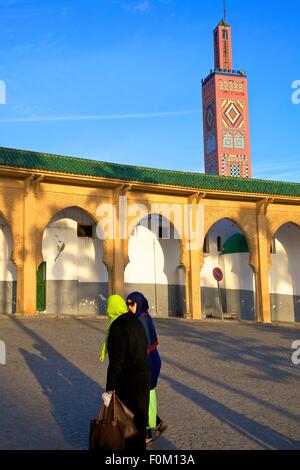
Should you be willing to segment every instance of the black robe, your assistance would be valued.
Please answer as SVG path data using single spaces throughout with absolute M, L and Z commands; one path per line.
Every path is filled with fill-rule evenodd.
M 138 435 L 132 439 L 128 439 L 126 443 L 126 450 L 144 451 L 146 448 L 145 444 L 148 415 L 150 383 L 150 371 L 149 360 L 147 351 L 148 347 L 147 337 L 143 326 L 136 318 L 134 314 L 126 313 L 115 320 L 111 326 L 107 344 L 109 360 L 106 388 L 107 391 L 115 390 L 117 395 L 124 404 L 135 414 L 135 424 L 138 431 Z

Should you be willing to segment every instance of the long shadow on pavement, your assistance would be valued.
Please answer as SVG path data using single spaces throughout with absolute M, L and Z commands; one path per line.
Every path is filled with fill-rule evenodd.
M 263 407 L 281 415 L 298 423 L 300 422 L 300 415 L 291 413 L 286 409 L 280 406 L 271 403 L 271 402 L 264 400 L 253 394 L 248 391 L 242 390 L 233 386 L 217 380 L 213 378 L 192 369 L 175 361 L 164 356 L 161 356 L 164 363 L 166 363 L 173 367 L 177 368 L 181 371 L 185 372 L 193 377 L 198 377 L 199 379 L 209 383 L 214 386 L 219 387 L 229 392 L 243 397 L 244 398 L 254 402 Z
M 217 401 L 169 377 L 164 374 L 161 374 L 161 378 L 171 385 L 176 392 L 182 395 L 195 404 L 231 427 L 238 433 L 255 442 L 259 448 L 266 449 L 291 450 L 300 449 L 300 441 L 290 439 L 278 432 L 245 416 L 244 415 L 229 408 Z
M 20 350 L 28 365 L 40 385 L 51 406 L 51 412 L 62 433 L 67 444 L 73 448 L 82 449 L 87 448 L 88 444 L 89 422 L 97 414 L 103 390 L 98 383 L 82 372 L 78 368 L 59 353 L 46 341 L 22 322 L 15 319 L 16 323 L 21 330 L 32 338 L 36 342 L 32 345 L 38 353 L 34 354 L 22 348 Z
M 212 331 L 204 328 L 200 329 L 199 325 L 185 324 L 181 320 L 179 325 L 174 322 L 159 320 L 157 323 L 160 335 L 174 336 L 178 342 L 190 344 L 194 344 L 202 348 L 208 349 L 210 353 L 214 353 L 217 359 L 224 361 L 235 362 L 252 368 L 258 372 L 249 374 L 252 378 L 278 382 L 280 380 L 284 380 L 290 377 L 297 378 L 298 374 L 288 362 L 287 357 L 292 353 L 288 347 L 265 344 L 255 337 L 235 337 L 228 332 Z M 245 333 L 247 330 L 247 325 L 245 325 Z

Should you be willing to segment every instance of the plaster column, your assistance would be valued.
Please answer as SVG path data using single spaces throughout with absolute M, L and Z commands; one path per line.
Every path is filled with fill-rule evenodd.
M 188 231 L 189 235 L 188 239 L 183 240 L 184 248 L 183 247 L 184 258 L 187 262 L 183 263 L 187 266 L 186 277 L 187 307 L 188 306 L 187 314 L 190 318 L 197 319 L 202 319 L 201 291 L 200 272 L 204 262 L 203 251 L 204 227 L 204 220 L 199 220 L 199 214 L 202 215 L 202 211 L 198 212 L 199 207 L 198 203 L 205 197 L 205 194 L 197 193 L 188 197 L 188 202 L 191 211 L 190 213 L 191 217 L 188 217 L 189 229 Z
M 189 296 L 190 314 L 191 318 L 196 319 L 202 319 L 201 291 L 200 277 L 200 273 L 202 265 L 201 262 L 202 254 L 202 250 L 190 250 L 190 265 L 189 280 L 188 278 L 189 284 Z
M 111 278 L 112 290 L 113 294 L 120 294 L 123 298 L 125 294 L 124 279 L 124 275 L 125 267 L 128 262 L 128 237 L 126 228 L 127 226 L 127 204 L 125 199 L 128 193 L 131 189 L 131 185 L 124 185 L 115 189 L 113 193 L 113 199 L 116 216 L 115 221 L 115 226 L 113 246 L 113 258 Z
M 36 225 L 35 221 L 36 213 L 36 199 L 34 195 L 29 192 L 24 194 L 23 219 L 23 246 L 22 253 L 18 253 L 16 257 L 15 262 L 17 269 L 17 313 L 30 316 L 36 315 L 36 279 L 37 275 L 36 254 Z
M 258 263 L 257 270 L 255 270 L 255 278 L 257 319 L 258 322 L 267 323 L 271 323 L 270 293 L 269 286 L 270 253 L 270 248 L 267 236 L 267 220 L 266 216 L 267 212 L 267 208 L 271 201 L 267 200 L 257 202 L 257 237 L 258 241 L 257 245 L 258 253 L 257 252 Z

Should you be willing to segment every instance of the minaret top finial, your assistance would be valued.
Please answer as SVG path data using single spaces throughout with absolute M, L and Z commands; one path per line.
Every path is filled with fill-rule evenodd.
M 223 0 L 224 4 L 224 15 L 223 19 L 226 24 L 226 18 L 227 14 L 226 7 L 226 0 Z

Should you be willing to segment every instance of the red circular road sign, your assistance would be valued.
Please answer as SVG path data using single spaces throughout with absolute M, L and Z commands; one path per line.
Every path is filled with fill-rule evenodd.
M 223 273 L 221 269 L 217 267 L 213 269 L 213 275 L 216 281 L 221 282 L 223 279 Z

